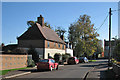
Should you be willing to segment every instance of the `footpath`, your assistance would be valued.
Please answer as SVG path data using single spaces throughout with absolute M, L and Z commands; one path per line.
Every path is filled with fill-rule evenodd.
M 109 70 L 108 69 L 108 64 L 106 63 L 102 63 L 100 64 L 99 65 L 94 67 L 91 71 L 88 72 L 86 77 L 85 80 L 116 80 L 120 80 L 120 79 L 118 79 L 115 77 L 115 73 L 113 71 L 111 66 Z

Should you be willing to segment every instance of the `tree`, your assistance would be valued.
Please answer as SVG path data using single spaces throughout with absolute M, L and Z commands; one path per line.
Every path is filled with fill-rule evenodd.
M 90 16 L 85 15 L 81 15 L 77 21 L 70 25 L 69 29 L 68 33 L 69 32 L 68 38 L 71 43 L 72 43 L 74 52 L 75 52 L 75 56 L 81 56 L 85 54 L 87 55 L 85 55 L 86 57 L 92 55 L 96 50 L 97 49 L 96 46 L 98 44 L 98 40 L 97 38 L 99 35 L 96 31 L 95 27 L 94 29 L 94 24 L 91 24 L 90 17 Z
M 60 27 L 57 27 L 57 29 L 55 29 L 55 31 L 58 35 L 59 37 L 63 38 L 64 41 L 65 36 L 64 35 L 66 31 L 66 30 Z
M 45 22 L 44 25 L 49 28 L 52 29 L 54 28 L 49 24 L 47 23 L 49 22 Z
M 36 64 L 39 60 L 39 56 L 36 50 L 34 49 L 36 48 L 31 48 L 33 47 L 29 48 L 28 53 L 29 54 L 33 55 L 32 56 L 32 58 Z
M 116 45 L 113 51 L 113 56 L 116 60 L 120 61 L 120 40 L 116 39 Z
M 32 26 L 36 23 L 33 21 L 27 21 L 27 25 L 31 27 Z

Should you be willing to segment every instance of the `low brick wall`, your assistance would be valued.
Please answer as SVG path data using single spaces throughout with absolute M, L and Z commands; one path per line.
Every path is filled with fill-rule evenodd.
M 0 66 L 0 70 L 12 69 L 19 68 L 27 67 L 27 55 L 22 55 L 16 54 L 18 55 L 10 54 L 2 54 L 1 56 L 0 54 L 0 59 L 1 61 Z
M 113 70 L 115 73 L 115 74 L 120 76 L 120 65 L 114 64 L 113 65 Z

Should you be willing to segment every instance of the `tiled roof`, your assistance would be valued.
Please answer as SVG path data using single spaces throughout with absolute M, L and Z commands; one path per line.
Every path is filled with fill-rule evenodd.
M 24 40 L 28 39 L 26 40 L 31 39 L 36 39 L 36 40 L 40 39 L 44 39 L 52 41 L 59 42 L 65 44 L 65 42 L 55 33 L 57 32 L 55 32 L 51 29 L 45 26 L 43 27 L 38 23 L 34 23 L 36 24 L 31 27 L 30 26 L 30 30 L 29 28 L 25 33 L 21 35 L 18 39 L 24 39 Z

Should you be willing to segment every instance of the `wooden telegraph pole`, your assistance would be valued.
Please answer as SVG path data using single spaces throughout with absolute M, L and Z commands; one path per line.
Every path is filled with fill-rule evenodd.
M 109 47 L 108 60 L 108 70 L 110 67 L 109 68 L 110 63 L 111 53 L 111 8 L 109 8 Z

